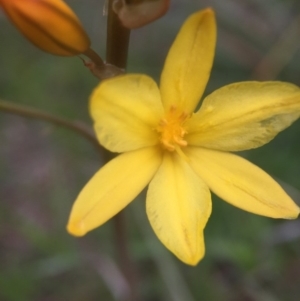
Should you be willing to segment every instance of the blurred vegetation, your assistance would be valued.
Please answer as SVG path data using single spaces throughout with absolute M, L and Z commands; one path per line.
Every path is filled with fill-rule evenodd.
M 113 225 L 111 221 L 79 240 L 67 234 L 65 227 L 72 204 L 78 193 L 102 163 L 99 155 L 89 143 L 74 133 L 41 121 L 29 120 L 0 112 L 0 301 L 36 301 L 85 300 L 94 301 L 126 300 L 129 285 L 121 270 Z M 197 267 L 189 267 L 180 262 L 160 244 L 151 229 L 145 213 L 145 195 L 143 194 L 125 209 L 130 256 L 135 264 L 141 299 L 147 301 L 280 301 L 298 301 L 300 297 L 300 221 L 274 220 L 249 214 L 233 207 L 213 196 L 213 213 L 205 230 L 206 244 L 206 256 Z M 158 80 L 168 50 L 180 26 L 189 14 L 209 5 L 215 9 L 218 23 L 218 43 L 215 63 L 206 93 L 229 83 L 246 80 L 281 80 L 300 85 L 300 0 L 171 0 L 171 7 L 167 15 L 154 23 L 132 32 L 128 65 L 128 72 L 146 73 Z M 33 106 L 70 119 L 81 120 L 91 125 L 87 107 L 88 97 L 97 81 L 84 67 L 80 59 L 55 57 L 37 50 L 25 40 L 0 12 L 0 98 L 13 102 Z M 277 179 L 296 202 L 300 205 L 300 120 L 266 146 L 242 154 Z M 102 15 L 104 0 L 67 0 L 79 16 L 91 38 L 94 48 L 103 56 L 105 49 L 105 28 L 106 17 Z

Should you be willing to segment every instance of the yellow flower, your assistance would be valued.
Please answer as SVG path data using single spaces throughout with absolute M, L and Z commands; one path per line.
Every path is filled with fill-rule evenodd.
M 95 90 L 91 97 L 90 110 L 95 123 L 94 127 L 100 143 L 112 152 L 123 153 L 104 166 L 88 183 L 81 192 L 73 207 L 67 229 L 72 235 L 80 236 L 104 223 L 130 203 L 149 182 L 146 204 L 148 218 L 156 234 L 163 244 L 186 264 L 195 265 L 204 255 L 204 242 L 203 231 L 211 212 L 211 198 L 209 189 L 229 203 L 249 212 L 275 218 L 297 218 L 300 209 L 273 179 L 259 168 L 244 159 L 228 152 L 256 148 L 270 141 L 279 132 L 286 128 L 300 116 L 300 89 L 295 85 L 279 82 L 244 82 L 232 84 L 215 91 L 204 99 L 201 107 L 197 112 L 193 113 L 208 81 L 212 65 L 216 39 L 216 26 L 213 10 L 207 9 L 194 14 L 185 22 L 169 52 L 161 77 L 160 90 L 152 79 L 144 75 L 125 75 L 104 81 Z
M 65 56 L 73 56 L 84 52 L 90 47 L 90 41 L 79 20 L 72 10 L 61 0 L 0 0 L 0 5 L 16 27 L 23 33 L 25 37 L 42 50 L 56 55 Z

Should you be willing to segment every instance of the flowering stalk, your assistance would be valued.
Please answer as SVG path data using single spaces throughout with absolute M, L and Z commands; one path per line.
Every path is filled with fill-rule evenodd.
M 106 56 L 106 62 L 114 65 L 119 68 L 124 69 L 126 68 L 128 52 L 129 41 L 130 35 L 130 30 L 126 28 L 122 25 L 118 16 L 113 9 L 113 5 L 114 1 L 109 1 L 108 8 L 107 32 Z
M 106 56 L 106 63 L 117 67 L 123 70 L 126 68 L 130 35 L 130 30 L 122 25 L 118 16 L 113 10 L 113 0 L 109 0 L 108 5 L 107 33 Z M 137 290 L 135 268 L 129 256 L 126 235 L 124 213 L 121 212 L 114 217 L 113 222 L 116 240 L 116 247 L 121 263 L 123 271 L 130 287 L 130 296 L 128 296 L 128 300 L 133 301 L 139 301 Z M 110 152 L 110 158 L 112 156 Z
M 35 119 L 45 121 L 57 126 L 63 127 L 73 131 L 79 135 L 83 137 L 93 144 L 97 150 L 103 154 L 107 151 L 98 143 L 98 141 L 90 128 L 87 125 L 80 121 L 73 121 L 62 118 L 55 115 L 50 114 L 39 109 L 32 108 L 27 106 L 16 104 L 6 101 L 0 99 L 0 111 L 27 118 Z

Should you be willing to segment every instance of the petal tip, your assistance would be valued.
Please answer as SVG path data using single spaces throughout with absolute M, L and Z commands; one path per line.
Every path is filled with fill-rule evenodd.
M 214 9 L 212 7 L 208 7 L 202 10 L 202 12 L 206 14 L 209 14 L 214 15 L 215 13 Z
M 299 217 L 300 211 L 300 206 L 299 208 L 297 204 L 296 203 L 294 207 L 291 211 L 289 215 L 284 218 L 289 219 L 297 219 Z
M 299 217 L 300 211 L 300 207 L 290 198 L 288 198 L 288 202 L 286 201 L 282 207 L 278 212 L 278 216 L 279 218 L 288 219 L 296 219 Z
M 83 222 L 69 222 L 67 226 L 67 232 L 72 235 L 75 236 L 79 237 L 84 236 L 87 232 L 86 230 Z
M 201 19 L 203 18 L 207 18 L 214 19 L 215 17 L 215 12 L 213 8 L 209 7 L 206 8 L 201 10 L 195 13 L 194 14 L 194 15 L 198 15 Z
M 185 263 L 191 266 L 196 266 L 200 261 L 203 257 L 203 255 L 199 256 L 198 255 L 196 256 L 192 256 L 188 258 L 183 259 L 185 260 L 181 259 L 181 260 Z
M 174 254 L 176 254 L 180 260 L 187 264 L 191 266 L 195 266 L 204 258 L 205 254 L 205 248 L 204 243 L 203 241 L 200 245 L 199 243 L 193 244 L 190 242 L 189 242 L 186 247 L 187 248 L 182 249 L 180 253 L 178 252 L 174 252 Z

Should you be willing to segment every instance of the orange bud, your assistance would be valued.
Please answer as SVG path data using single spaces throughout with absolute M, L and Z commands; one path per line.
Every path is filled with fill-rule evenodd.
M 61 0 L 0 0 L 0 5 L 16 27 L 24 34 L 26 38 L 39 48 L 45 51 L 56 55 L 65 56 L 73 56 L 84 52 L 90 47 L 90 41 L 79 20 L 73 11 Z
M 170 0 L 132 0 L 128 1 L 122 0 L 115 0 L 113 3 L 113 8 L 114 12 L 118 15 L 120 20 L 124 27 L 132 29 L 138 28 L 146 25 L 150 23 L 163 16 L 169 10 Z

